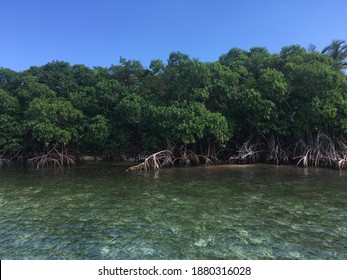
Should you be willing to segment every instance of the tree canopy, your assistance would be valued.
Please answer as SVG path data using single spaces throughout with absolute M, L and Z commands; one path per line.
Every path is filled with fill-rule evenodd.
M 335 64 L 333 64 L 336 69 L 343 69 L 347 68 L 347 45 L 345 41 L 343 40 L 333 40 L 329 46 L 325 47 L 322 51 L 323 54 L 327 54 L 333 59 L 334 63 Z
M 233 48 L 214 62 L 202 62 L 180 52 L 171 53 L 166 63 L 160 60 L 153 60 L 147 70 L 139 61 L 122 58 L 116 66 L 90 68 L 84 65 L 72 65 L 63 61 L 53 61 L 40 67 L 34 66 L 22 72 L 17 72 L 0 67 L 0 159 L 9 161 L 39 159 L 33 162 L 42 162 L 42 156 L 50 152 L 53 159 L 44 163 L 57 163 L 59 156 L 71 154 L 75 156 L 84 154 L 116 159 L 127 157 L 136 157 L 144 151 L 153 152 L 163 149 L 171 149 L 179 157 L 187 156 L 189 152 L 206 162 L 213 158 L 233 162 L 243 162 L 255 160 L 275 162 L 298 162 L 318 138 L 326 144 L 324 134 L 340 149 L 335 161 L 347 158 L 341 151 L 347 137 L 347 78 L 342 69 L 346 68 L 347 46 L 343 40 L 335 40 L 319 53 L 313 45 L 306 49 L 297 45 L 283 47 L 279 54 L 271 54 L 266 48 L 253 47 L 249 51 Z M 62 158 L 61 164 L 72 162 L 69 158 Z M 326 165 L 326 158 L 318 163 Z

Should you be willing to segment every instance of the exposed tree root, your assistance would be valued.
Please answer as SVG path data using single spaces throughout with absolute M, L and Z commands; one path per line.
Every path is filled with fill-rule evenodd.
M 347 155 L 347 146 L 343 143 L 339 141 L 338 147 L 331 138 L 325 134 L 321 133 L 317 135 L 315 141 L 311 136 L 306 144 L 302 139 L 296 144 L 294 154 L 299 153 L 298 157 L 294 155 L 294 159 L 298 159 L 297 165 L 301 164 L 306 167 L 309 166 L 339 167 L 340 169 L 346 167 Z
M 339 161 L 338 159 L 337 165 L 340 170 L 346 168 L 347 166 L 347 144 L 341 141 L 339 141 L 337 142 L 339 157 Z
M 220 163 L 220 161 L 217 157 L 217 155 L 214 143 L 213 141 L 211 145 L 211 142 L 209 138 L 207 142 L 208 144 L 207 154 L 205 155 L 198 155 L 198 157 L 201 157 L 204 161 L 206 165 L 211 165 L 215 164 Z
M 206 165 L 212 165 L 220 163 L 220 161 L 217 157 L 210 155 L 197 155 L 200 159 L 201 157 L 205 164 Z
M 159 151 L 161 152 L 154 153 L 148 156 L 144 157 L 143 162 L 137 165 L 130 167 L 125 171 L 141 171 L 158 170 L 164 167 L 172 166 L 176 165 L 183 166 L 197 165 L 202 162 L 208 165 L 213 164 L 220 161 L 217 158 L 211 155 L 198 155 L 191 150 L 187 149 L 187 145 L 183 145 L 180 150 L 180 155 L 176 157 L 173 156 L 174 149 L 168 150 L 170 149 Z
M 162 168 L 163 167 L 173 165 L 172 153 L 171 150 L 162 150 L 162 151 L 152 154 L 149 156 L 145 158 L 143 162 L 137 165 L 131 167 L 126 170 L 127 171 L 139 171 L 143 170 L 145 171 L 154 170 L 158 170 Z
M 340 159 L 337 164 L 340 170 L 343 169 L 347 167 L 347 158 L 343 158 L 345 159 Z
M 56 166 L 61 167 L 65 165 L 74 165 L 76 162 L 75 157 L 71 155 L 69 155 L 66 148 L 62 148 L 61 152 L 59 152 L 56 148 L 52 148 L 49 152 L 43 155 L 37 156 L 29 159 L 28 162 L 29 165 L 36 166 L 37 169 L 44 167 L 52 166 Z
M 237 155 L 233 155 L 229 158 L 228 162 L 233 163 L 255 163 L 260 161 L 262 152 L 261 147 L 262 146 L 259 142 L 253 143 L 251 143 L 252 136 L 237 150 Z
M 179 157 L 174 158 L 172 150 L 163 150 L 159 152 L 150 155 L 144 158 L 143 162 L 137 165 L 130 167 L 125 171 L 143 171 L 158 170 L 164 167 L 172 166 L 176 163 L 177 165 L 184 166 L 197 165 L 202 162 L 207 165 L 211 165 L 220 161 L 217 158 L 212 156 L 208 156 L 198 155 L 191 150 L 185 149 Z
M 11 165 L 11 161 L 8 159 L 6 159 L 1 156 L 0 157 L 0 166 L 6 165 L 10 166 L 8 165 Z
M 289 163 L 289 153 L 286 149 L 282 148 L 281 144 L 277 141 L 276 141 L 274 136 L 272 134 L 270 141 L 267 141 L 269 150 L 266 157 L 265 161 L 268 163 L 278 164 L 282 164 Z
M 197 154 L 190 150 L 189 151 L 185 145 L 183 152 L 182 150 L 181 154 L 178 158 L 174 159 L 174 163 L 176 160 L 180 166 L 190 166 L 191 164 L 196 165 L 200 163 L 199 157 Z

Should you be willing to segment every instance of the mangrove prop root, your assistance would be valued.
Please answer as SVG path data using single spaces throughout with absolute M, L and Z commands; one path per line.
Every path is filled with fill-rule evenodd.
M 220 161 L 217 157 L 210 155 L 197 155 L 197 157 L 202 158 L 202 159 L 205 163 L 205 165 L 212 165 L 220 163 Z
M 309 166 L 313 166 L 317 167 L 320 166 L 337 167 L 340 169 L 347 167 L 347 145 L 342 142 L 334 142 L 330 137 L 325 134 L 320 134 L 316 135 L 316 139 L 310 138 L 306 143 L 302 140 L 297 143 L 294 151 L 300 155 L 294 155 L 294 157 L 297 161 L 297 165 L 301 164 L 306 167 Z
M 231 163 L 255 163 L 260 161 L 261 157 L 261 152 L 263 152 L 259 149 L 261 148 L 261 144 L 257 142 L 255 143 L 251 143 L 251 139 L 250 139 L 244 143 L 238 150 L 238 151 L 237 155 L 233 155 L 227 160 Z
M 74 165 L 76 162 L 75 157 L 71 155 L 69 155 L 66 148 L 61 148 L 63 149 L 59 152 L 56 148 L 52 148 L 49 152 L 43 155 L 37 156 L 29 159 L 28 161 L 29 165 L 36 166 L 37 169 L 44 167 L 53 166 L 51 165 L 61 167 L 65 165 Z
M 338 143 L 337 141 L 339 155 L 339 159 L 337 164 L 339 168 L 339 169 L 343 169 L 347 167 L 347 144 L 341 141 L 339 141 Z
M 192 164 L 196 165 L 200 163 L 199 156 L 197 155 L 192 151 L 185 148 L 183 152 L 180 157 L 176 158 L 173 162 L 178 161 L 179 165 L 184 166 L 189 166 Z
M 11 161 L 7 159 L 0 157 L 0 166 L 6 165 L 5 164 L 9 166 L 10 164 L 11 166 Z
M 139 171 L 143 170 L 145 171 L 154 170 L 158 170 L 165 166 L 168 166 L 173 165 L 172 154 L 173 153 L 169 150 L 162 150 L 149 156 L 145 158 L 143 162 L 137 165 L 131 167 L 126 170 L 127 171 Z
M 208 165 L 213 164 L 220 161 L 216 157 L 208 156 L 198 155 L 192 151 L 185 148 L 180 156 L 175 158 L 174 157 L 171 150 L 163 150 L 159 152 L 150 155 L 144 158 L 143 162 L 137 165 L 130 167 L 125 171 L 141 171 L 158 170 L 164 167 L 173 166 L 177 161 L 179 165 L 184 166 L 188 166 L 192 164 L 197 165 L 202 161 L 198 158 L 202 158 L 203 162 Z
M 280 145 L 280 143 L 276 142 L 275 138 L 272 136 L 269 142 L 268 140 L 268 149 L 267 156 L 265 161 L 268 163 L 272 163 L 277 165 L 283 163 L 289 163 L 289 152 Z
M 158 170 L 163 167 L 174 166 L 175 162 L 182 166 L 188 166 L 192 164 L 196 165 L 203 161 L 206 165 L 210 165 L 221 162 L 215 156 L 209 155 L 198 155 L 192 151 L 185 148 L 180 156 L 175 158 L 174 157 L 171 150 L 163 150 L 159 152 L 150 155 L 144 158 L 143 162 L 134 166 L 129 167 L 126 171 L 143 171 Z

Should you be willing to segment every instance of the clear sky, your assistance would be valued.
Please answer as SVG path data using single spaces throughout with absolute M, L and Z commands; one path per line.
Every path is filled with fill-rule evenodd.
M 197 58 L 201 61 L 216 61 L 220 55 L 235 47 L 247 50 L 252 47 L 259 46 L 265 47 L 272 53 L 278 53 L 283 46 L 298 44 L 306 48 L 311 43 L 316 45 L 319 51 L 334 39 L 347 40 L 347 21 L 346 16 L 347 0 L 283 0 L 171 0 L 12 0 L 0 0 L 0 66 L 18 71 L 27 69 L 33 65 L 39 66 L 55 60 L 62 60 L 74 64 L 84 64 L 90 67 L 95 66 L 107 67 L 118 63 L 121 56 L 127 59 L 140 60 L 146 68 L 152 59 L 162 59 L 165 63 L 171 51 L 180 51 L 187 54 L 192 58 Z

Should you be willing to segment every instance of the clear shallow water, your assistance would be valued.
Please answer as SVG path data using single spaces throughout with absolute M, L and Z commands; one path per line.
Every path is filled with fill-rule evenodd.
M 226 166 L 166 169 L 153 173 L 125 173 L 126 166 L 107 164 L 87 164 L 73 168 L 36 170 L 0 169 L 0 259 L 347 259 L 347 172 L 324 169 L 304 169 L 295 167 L 262 165 L 242 166 Z

